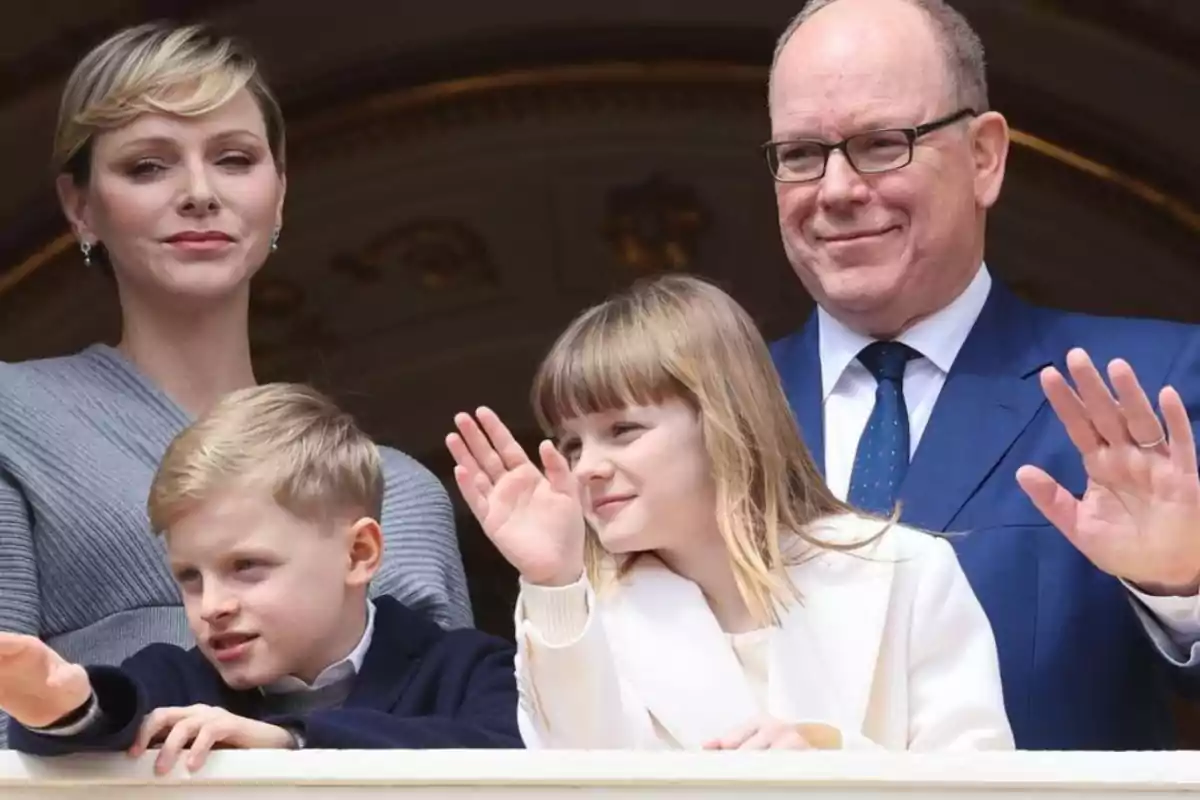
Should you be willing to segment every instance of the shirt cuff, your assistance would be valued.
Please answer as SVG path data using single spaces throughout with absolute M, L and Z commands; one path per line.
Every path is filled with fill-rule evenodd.
M 1200 665 L 1200 595 L 1185 597 L 1148 595 L 1126 581 L 1122 581 L 1134 600 L 1134 606 L 1148 634 L 1162 655 L 1178 667 L 1189 667 Z
M 86 704 L 62 719 L 48 726 L 39 728 L 27 727 L 29 731 L 42 735 L 57 737 L 67 737 L 77 735 L 86 731 L 102 719 L 102 711 L 94 691 L 90 696 Z
M 520 603 L 525 621 L 536 630 L 539 637 L 547 646 L 556 647 L 566 646 L 578 640 L 586 629 L 591 609 L 590 584 L 585 575 L 574 583 L 559 587 L 540 586 L 520 581 Z

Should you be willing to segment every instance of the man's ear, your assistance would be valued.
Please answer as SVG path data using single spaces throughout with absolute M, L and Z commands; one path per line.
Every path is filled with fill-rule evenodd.
M 999 196 L 1004 179 L 1010 140 L 1009 128 L 1006 120 L 999 112 L 989 111 L 972 120 L 972 153 L 975 175 L 974 179 L 976 202 L 980 208 L 990 208 L 996 201 Z

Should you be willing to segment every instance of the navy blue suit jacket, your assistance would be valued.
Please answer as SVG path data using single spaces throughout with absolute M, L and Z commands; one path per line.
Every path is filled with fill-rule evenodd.
M 1041 391 L 1038 371 L 1053 364 L 1066 374 L 1065 357 L 1071 347 L 1084 347 L 1102 372 L 1111 358 L 1122 357 L 1132 366 L 1153 405 L 1163 385 L 1174 385 L 1186 402 L 1195 432 L 1200 414 L 1200 328 L 1161 321 L 1098 317 L 1032 307 L 995 282 L 983 309 L 949 373 L 900 490 L 903 521 L 932 531 L 969 532 L 953 540 L 962 566 L 989 617 L 997 639 L 1006 705 L 1019 749 L 1167 749 L 1176 743 L 1168 693 L 1172 684 L 1190 691 L 1200 679 L 1196 671 L 1175 668 L 1156 650 L 1134 612 L 1126 589 L 1115 579 L 1097 570 L 1036 510 L 1014 478 L 1023 463 L 1041 467 L 1078 497 L 1087 486 L 1080 456 Z M 815 313 L 802 330 L 772 344 L 772 354 L 808 447 L 823 470 L 824 458 L 821 378 Z
M 241 716 L 293 727 L 301 732 L 309 749 L 523 748 L 517 722 L 518 699 L 514 671 L 514 649 L 508 642 L 473 629 L 446 630 L 390 597 L 377 597 L 374 635 L 348 699 L 341 707 L 297 716 L 271 717 L 262 713 L 259 690 L 236 691 L 228 687 L 199 651 L 161 644 L 150 645 L 126 660 L 121 667 L 88 667 L 88 672 L 107 723 L 102 729 L 75 736 L 59 737 L 36 734 L 10 720 L 9 744 L 12 749 L 35 755 L 57 755 L 85 751 L 117 751 L 131 747 L 143 717 L 156 708 L 200 704 L 222 707 Z

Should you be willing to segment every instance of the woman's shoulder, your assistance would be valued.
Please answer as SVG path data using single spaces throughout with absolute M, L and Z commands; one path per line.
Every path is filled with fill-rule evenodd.
M 440 484 L 433 472 L 415 457 L 403 451 L 388 445 L 377 445 L 382 468 L 387 479 L 414 480 L 421 482 L 433 481 Z
M 415 457 L 391 446 L 377 445 L 385 482 L 385 494 L 388 503 L 401 499 L 422 500 L 428 502 L 449 503 L 449 498 L 446 488 L 442 482 L 431 470 Z
M 84 387 L 104 369 L 97 346 L 92 346 L 73 354 L 11 362 L 0 361 L 0 395 L 9 401 L 20 402 L 26 397 L 51 393 L 59 397 L 72 387 Z
M 62 403 L 72 393 L 72 388 L 79 383 L 79 355 L 10 362 L 0 361 L 0 418 L 5 421 L 6 426 L 19 426 L 22 421 L 31 419 L 33 411 L 45 414 L 51 408 Z
M 69 362 L 78 356 L 64 356 L 58 357 L 35 359 L 19 361 L 0 361 L 0 393 L 7 394 L 24 383 L 40 381 L 50 378 L 67 370 L 68 365 L 61 362 Z
M 138 462 L 165 448 L 173 436 L 189 421 L 185 413 L 161 393 L 143 381 L 104 346 L 95 345 L 72 355 L 0 364 L 0 441 L 6 454 L 12 457 L 16 442 L 36 443 L 28 452 L 39 460 L 42 456 L 37 451 L 46 448 L 56 449 L 63 458 L 135 457 Z M 146 446 L 131 449 L 124 444 L 136 442 Z M 4 435 L 22 431 L 25 435 L 9 436 Z

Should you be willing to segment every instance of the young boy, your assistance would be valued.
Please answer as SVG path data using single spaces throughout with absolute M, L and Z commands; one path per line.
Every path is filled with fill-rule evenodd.
M 379 522 L 383 485 L 377 449 L 348 416 L 315 390 L 296 385 L 272 384 L 232 393 L 178 436 L 168 449 L 152 484 L 148 507 L 153 531 L 161 534 L 198 647 L 188 650 L 157 643 L 138 652 L 119 668 L 70 665 L 35 637 L 0 633 L 0 709 L 11 715 L 9 747 L 34 755 L 128 749 L 134 756 L 161 742 L 157 771 L 167 773 L 190 744 L 188 767 L 198 769 L 214 746 L 242 748 L 520 748 L 512 645 L 473 629 L 446 631 L 388 596 L 369 601 L 368 586 L 380 563 L 382 541 Z

